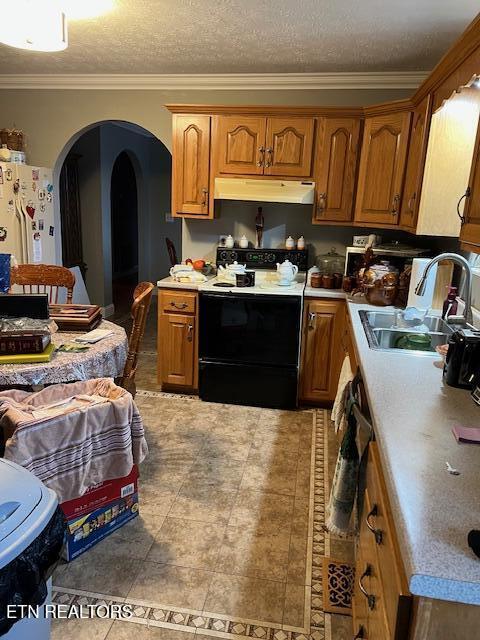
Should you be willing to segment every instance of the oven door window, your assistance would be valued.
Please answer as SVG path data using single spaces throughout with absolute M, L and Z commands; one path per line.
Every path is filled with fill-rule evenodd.
M 200 358 L 208 360 L 241 363 L 251 363 L 283 366 L 297 364 L 298 358 L 301 309 L 300 297 L 257 295 L 202 294 L 200 301 Z

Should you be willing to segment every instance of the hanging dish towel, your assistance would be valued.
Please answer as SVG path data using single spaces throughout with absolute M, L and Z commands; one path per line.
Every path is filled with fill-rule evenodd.
M 331 415 L 331 419 L 334 424 L 335 429 L 335 433 L 344 432 L 346 427 L 345 412 L 348 392 L 350 383 L 354 377 L 352 371 L 350 359 L 348 355 L 346 355 L 343 362 L 340 374 L 336 396 Z
M 360 377 L 358 373 L 348 386 L 345 415 L 346 423 L 346 429 L 338 455 L 331 491 L 329 503 L 327 509 L 326 528 L 337 536 L 347 536 L 353 529 L 351 522 L 358 491 L 360 466 L 361 460 L 371 437 L 371 426 L 361 413 L 356 397 Z

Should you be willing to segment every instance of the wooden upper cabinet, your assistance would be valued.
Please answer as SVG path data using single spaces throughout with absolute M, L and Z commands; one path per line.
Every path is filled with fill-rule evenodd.
M 398 112 L 366 118 L 359 172 L 355 218 L 356 222 L 371 223 L 383 225 L 398 225 L 407 153 L 411 112 Z
M 307 177 L 311 175 L 312 158 L 314 131 L 314 118 L 295 118 L 269 117 L 267 121 L 264 168 L 264 175 Z
M 466 199 L 466 203 L 463 213 L 465 222 L 462 225 L 460 233 L 460 240 L 464 249 L 478 253 L 480 253 L 480 125 L 477 132 L 472 165 L 469 182 L 469 195 Z
M 419 104 L 413 112 L 405 180 L 400 216 L 400 226 L 414 232 L 416 228 L 424 169 L 431 113 L 431 96 L 427 95 Z
M 204 115 L 174 115 L 173 124 L 172 210 L 172 216 L 210 217 L 209 204 L 210 150 L 210 116 Z
M 218 123 L 218 137 L 216 141 L 218 158 L 218 174 L 236 174 L 240 175 L 263 174 L 264 169 L 266 122 L 266 117 L 240 116 L 220 116 Z
M 360 120 L 353 118 L 320 118 L 318 125 L 315 166 L 316 200 L 313 222 L 324 221 L 351 221 L 353 213 L 353 199 L 360 126 Z

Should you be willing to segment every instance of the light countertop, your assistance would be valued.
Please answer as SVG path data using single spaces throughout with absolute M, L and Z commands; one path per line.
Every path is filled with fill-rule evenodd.
M 457 443 L 451 431 L 453 425 L 480 426 L 480 409 L 472 400 L 469 392 L 444 385 L 438 356 L 416 356 L 410 353 L 389 353 L 370 349 L 358 311 L 379 308 L 349 300 L 348 307 L 370 408 L 397 535 L 411 592 L 415 595 L 470 604 L 480 604 L 480 561 L 467 545 L 467 534 L 472 528 L 480 529 L 480 446 Z M 461 472 L 457 477 L 447 472 L 446 461 Z
M 334 289 L 316 288 L 306 285 L 304 292 L 304 296 L 310 298 L 320 298 L 343 299 L 347 299 L 347 294 L 341 289 Z
M 169 276 L 157 281 L 157 287 L 162 289 L 175 289 L 194 290 L 198 290 L 199 286 L 204 283 L 200 282 L 201 283 L 193 283 L 179 282 L 175 280 L 170 276 Z

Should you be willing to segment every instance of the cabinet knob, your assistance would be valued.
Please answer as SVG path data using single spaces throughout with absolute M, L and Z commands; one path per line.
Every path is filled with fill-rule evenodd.
M 365 632 L 363 625 L 360 625 L 358 632 L 353 636 L 353 640 L 364 640 L 366 639 Z
M 266 149 L 266 153 L 267 155 L 265 165 L 264 163 L 265 168 L 267 168 L 273 165 L 273 148 L 271 147 L 267 147 Z
M 383 543 L 383 531 L 374 527 L 371 522 L 371 518 L 378 516 L 378 507 L 375 503 L 366 518 L 365 521 L 368 528 L 374 535 L 376 543 L 379 545 Z
M 394 217 L 395 216 L 398 214 L 398 210 L 400 199 L 400 194 L 395 194 L 393 198 L 392 205 L 391 213 Z
M 414 192 L 408 201 L 407 207 L 409 212 L 413 214 L 414 210 L 413 208 L 415 200 L 416 200 L 416 192 Z
M 265 148 L 264 146 L 261 146 L 257 148 L 259 153 L 257 163 L 256 163 L 258 167 L 260 167 L 264 166 L 264 162 Z
M 193 338 L 193 326 L 192 324 L 188 324 L 187 329 L 187 340 L 191 342 Z
M 358 580 L 358 585 L 360 590 L 367 600 L 369 609 L 372 610 L 375 608 L 376 598 L 374 594 L 369 594 L 363 585 L 363 579 L 372 575 L 372 569 L 371 565 L 367 564 L 365 570 Z
M 202 198 L 201 206 L 203 207 L 207 205 L 208 198 L 208 194 L 209 192 L 207 188 L 202 188 L 203 200 Z
M 170 304 L 173 307 L 177 309 L 184 309 L 188 307 L 188 304 L 186 303 L 176 303 L 175 301 L 171 301 Z
M 315 329 L 316 315 L 314 312 L 309 312 L 308 317 L 309 318 L 308 327 L 310 329 Z
M 326 200 L 327 196 L 326 192 L 323 192 L 318 195 L 318 202 L 317 211 L 322 214 L 326 207 Z
M 460 198 L 457 203 L 457 214 L 460 219 L 461 223 L 461 225 L 464 225 L 466 221 L 466 217 L 460 213 L 460 205 L 463 200 L 471 196 L 471 190 L 469 186 L 468 186 L 465 192 Z

